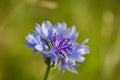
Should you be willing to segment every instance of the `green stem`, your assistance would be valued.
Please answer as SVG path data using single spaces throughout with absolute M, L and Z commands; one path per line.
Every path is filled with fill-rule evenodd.
M 48 77 L 50 70 L 50 66 L 48 64 L 46 71 L 44 78 L 44 80 L 47 80 L 48 78 Z

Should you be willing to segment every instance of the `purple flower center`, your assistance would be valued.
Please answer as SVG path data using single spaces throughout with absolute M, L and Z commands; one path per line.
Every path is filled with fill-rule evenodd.
M 49 38 L 49 41 L 47 41 L 47 44 L 49 48 L 52 48 L 54 46 L 55 47 L 57 52 L 65 51 L 66 52 L 72 49 L 72 44 L 67 43 L 71 40 L 67 38 L 62 37 L 64 36 L 62 35 L 57 35 L 56 32 L 52 38 Z

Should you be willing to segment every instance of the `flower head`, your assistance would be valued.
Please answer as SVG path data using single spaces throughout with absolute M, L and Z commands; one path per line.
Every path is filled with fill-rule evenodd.
M 41 26 L 39 24 L 35 24 L 35 29 L 34 34 L 28 34 L 28 36 L 26 36 L 26 39 L 29 41 L 25 43 L 28 48 L 34 48 L 34 52 L 40 52 L 45 58 L 50 60 L 50 65 L 55 67 L 59 66 L 58 67 L 64 71 L 67 69 L 72 72 L 77 74 L 78 73 L 76 69 L 74 67 L 79 65 L 75 63 L 76 61 L 81 62 L 82 62 L 86 59 L 82 56 L 85 54 L 89 52 L 89 47 L 88 47 L 84 44 L 88 42 L 88 39 L 86 39 L 83 43 L 79 44 L 75 42 L 76 39 L 78 35 L 78 33 L 76 33 L 76 30 L 74 26 L 68 29 L 66 29 L 66 25 L 63 21 L 63 23 L 57 23 L 53 26 L 49 21 L 44 21 Z

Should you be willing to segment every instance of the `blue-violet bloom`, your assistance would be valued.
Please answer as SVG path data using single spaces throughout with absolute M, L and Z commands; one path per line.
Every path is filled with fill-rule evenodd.
M 76 43 L 75 41 L 78 36 L 78 33 L 76 33 L 76 29 L 75 26 L 70 27 L 72 28 L 66 29 L 66 24 L 65 22 L 61 23 L 57 23 L 53 26 L 49 21 L 44 21 L 41 26 L 39 24 L 35 24 L 35 29 L 34 34 L 28 34 L 25 38 L 29 41 L 25 43 L 28 48 L 33 48 L 35 53 L 37 52 L 41 53 L 44 57 L 44 58 L 48 59 L 49 57 L 50 62 L 50 66 L 59 67 L 60 70 L 61 68 L 63 72 L 67 69 L 72 72 L 78 74 L 77 70 L 73 67 L 78 66 L 80 66 L 74 62 L 77 62 L 75 61 L 82 62 L 86 59 L 82 56 L 85 54 L 89 52 L 89 47 L 85 45 L 88 41 L 88 39 L 87 39 L 80 44 Z

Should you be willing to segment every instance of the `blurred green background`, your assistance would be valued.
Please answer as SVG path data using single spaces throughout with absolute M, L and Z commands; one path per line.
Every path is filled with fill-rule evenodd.
M 23 44 L 27 41 L 25 40 L 25 36 L 34 29 L 34 25 L 36 22 L 40 24 L 45 20 L 48 20 L 52 22 L 52 24 L 56 24 L 54 23 L 59 22 L 65 21 L 69 27 L 73 25 L 75 25 L 77 29 L 77 32 L 81 32 L 77 40 L 80 44 L 85 38 L 89 38 L 91 40 L 86 44 L 91 47 L 90 54 L 86 55 L 85 54 L 86 59 L 84 63 L 79 63 L 82 65 L 76 68 L 80 74 L 76 75 L 68 71 L 68 70 L 64 73 L 63 73 L 57 69 L 52 69 L 50 73 L 49 78 L 48 80 L 120 80 L 120 0 L 0 0 L 0 80 L 43 80 L 43 79 L 45 72 L 47 66 L 45 65 L 44 60 L 41 54 L 33 54 L 31 49 L 26 48 L 25 44 Z

